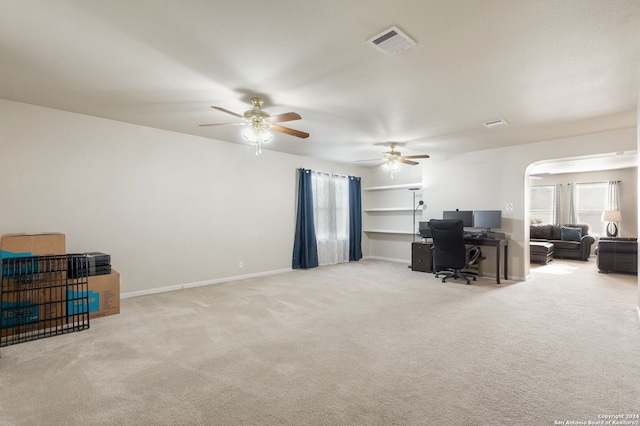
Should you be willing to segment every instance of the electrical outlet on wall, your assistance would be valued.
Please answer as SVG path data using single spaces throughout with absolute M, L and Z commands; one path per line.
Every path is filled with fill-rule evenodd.
M 513 211 L 514 208 L 513 203 L 506 203 L 506 210 L 509 211 Z
M 243 268 L 244 264 L 243 261 L 239 261 L 238 266 L 238 268 Z

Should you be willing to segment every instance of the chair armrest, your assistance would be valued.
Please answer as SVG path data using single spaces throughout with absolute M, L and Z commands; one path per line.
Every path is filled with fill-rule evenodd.
M 581 259 L 586 260 L 588 259 L 591 253 L 591 247 L 595 242 L 595 238 L 590 235 L 586 235 L 581 238 L 580 243 L 580 255 Z
M 580 241 L 581 244 L 587 244 L 590 246 L 595 243 L 595 239 L 593 236 L 589 235 L 586 235 L 582 237 Z

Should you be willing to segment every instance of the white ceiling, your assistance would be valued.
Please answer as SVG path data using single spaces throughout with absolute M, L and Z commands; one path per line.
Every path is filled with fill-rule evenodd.
M 202 123 L 232 122 L 236 118 L 210 108 L 212 104 L 240 113 L 249 108 L 249 99 L 256 94 L 265 97 L 264 109 L 273 115 L 294 110 L 303 118 L 285 125 L 312 134 L 307 140 L 278 133 L 267 149 L 342 161 L 382 157 L 385 142 L 400 141 L 402 154 L 446 154 L 500 147 L 635 126 L 640 80 L 640 0 L 325 0 L 320 2 L 284 0 L 180 0 L 0 0 L 0 98 L 33 104 L 241 144 L 238 127 L 198 127 Z M 395 24 L 418 44 L 396 56 L 386 56 L 367 43 L 368 39 Z M 506 127 L 487 128 L 481 123 L 501 118 L 511 123 Z

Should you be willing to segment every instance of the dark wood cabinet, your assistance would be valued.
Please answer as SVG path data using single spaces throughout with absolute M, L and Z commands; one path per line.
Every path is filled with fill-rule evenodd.
M 432 251 L 432 244 L 413 242 L 412 245 L 411 268 L 413 271 L 428 272 L 433 272 Z

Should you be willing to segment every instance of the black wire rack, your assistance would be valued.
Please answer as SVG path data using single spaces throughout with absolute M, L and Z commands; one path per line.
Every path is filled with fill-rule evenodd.
M 86 254 L 55 255 L 14 257 L 2 259 L 2 280 L 0 288 L 0 347 L 82 330 L 89 328 L 89 305 L 88 272 Z

